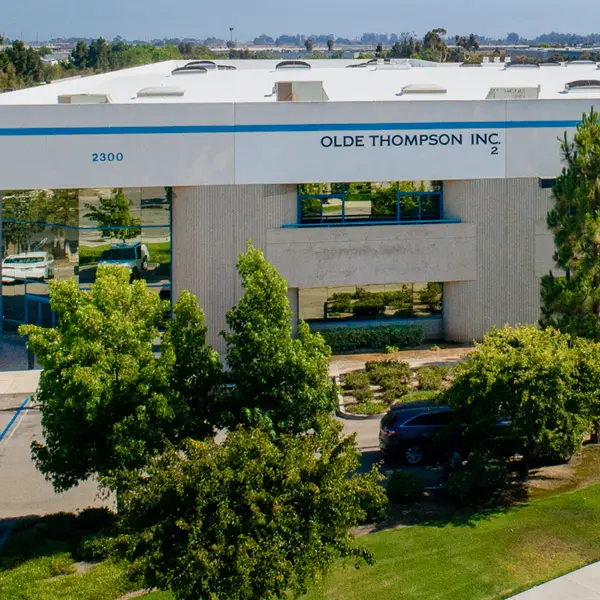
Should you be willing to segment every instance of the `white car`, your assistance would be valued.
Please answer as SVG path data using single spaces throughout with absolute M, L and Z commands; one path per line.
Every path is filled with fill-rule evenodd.
M 20 254 L 10 255 L 2 261 L 2 282 L 7 283 L 26 280 L 45 280 L 54 277 L 54 260 L 53 256 L 46 252 L 30 252 Z
M 128 268 L 133 279 L 139 278 L 142 271 L 147 271 L 149 264 L 150 256 L 146 245 L 140 243 L 136 243 L 131 245 L 126 244 L 118 245 L 114 245 L 109 249 L 102 252 L 99 262 L 99 266 L 106 265 L 119 265 Z

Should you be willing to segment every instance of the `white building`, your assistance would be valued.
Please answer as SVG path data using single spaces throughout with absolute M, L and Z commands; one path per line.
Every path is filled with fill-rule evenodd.
M 207 314 L 211 339 L 219 348 L 218 333 L 224 326 L 224 313 L 240 298 L 241 288 L 235 270 L 236 259 L 250 237 L 288 280 L 291 304 L 300 317 L 316 318 L 315 307 L 330 301 L 335 290 L 372 286 L 371 290 L 399 289 L 401 284 L 443 282 L 443 314 L 423 321 L 430 336 L 463 342 L 478 338 L 493 325 L 537 322 L 539 311 L 539 278 L 553 268 L 553 239 L 544 222 L 552 197 L 545 180 L 557 177 L 561 168 L 559 137 L 573 130 L 583 113 L 600 106 L 600 72 L 595 63 L 535 67 L 488 64 L 477 67 L 406 61 L 364 64 L 359 61 L 327 60 L 277 65 L 275 61 L 246 60 L 205 63 L 168 62 L 0 95 L 0 189 L 66 188 L 153 188 L 172 185 L 172 281 L 175 298 L 184 287 L 194 292 Z M 433 211 L 418 199 L 418 212 L 403 213 L 403 194 L 397 194 L 397 210 L 377 213 L 371 200 L 352 205 L 350 197 L 317 198 L 317 213 L 304 210 L 297 184 L 337 182 L 393 182 L 418 180 L 443 181 L 443 195 L 436 195 Z

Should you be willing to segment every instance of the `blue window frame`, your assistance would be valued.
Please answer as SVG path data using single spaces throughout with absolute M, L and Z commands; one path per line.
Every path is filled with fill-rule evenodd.
M 441 184 L 435 189 L 428 191 L 400 191 L 397 185 L 388 187 L 366 184 L 362 190 L 360 184 L 354 184 L 351 190 L 347 184 L 331 184 L 331 191 L 327 193 L 302 193 L 302 187 L 298 186 L 298 213 L 297 226 L 340 226 L 390 224 L 404 224 L 440 222 L 458 222 L 458 219 L 445 219 L 443 212 L 443 189 Z

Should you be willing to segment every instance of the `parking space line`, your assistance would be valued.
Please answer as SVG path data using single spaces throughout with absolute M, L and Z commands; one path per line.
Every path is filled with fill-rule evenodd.
M 9 431 L 31 398 L 27 397 L 20 406 L 15 413 L 5 428 L 0 434 L 0 443 L 2 441 Z

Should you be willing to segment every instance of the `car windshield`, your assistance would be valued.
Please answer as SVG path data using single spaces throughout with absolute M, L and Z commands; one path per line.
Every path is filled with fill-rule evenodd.
M 135 248 L 112 248 L 102 252 L 100 260 L 105 261 L 130 260 L 135 259 Z
M 43 263 L 45 259 L 39 255 L 34 257 L 10 257 L 5 260 L 5 264 L 30 264 Z

